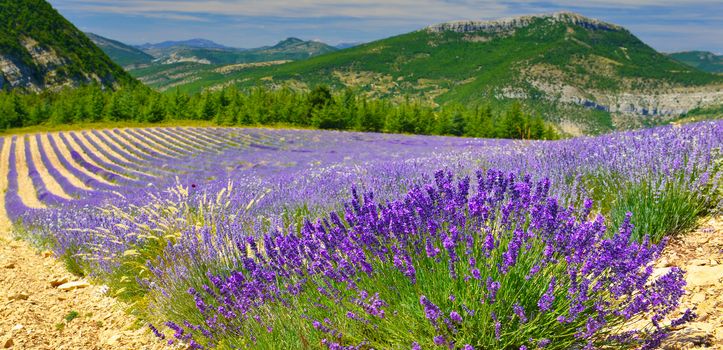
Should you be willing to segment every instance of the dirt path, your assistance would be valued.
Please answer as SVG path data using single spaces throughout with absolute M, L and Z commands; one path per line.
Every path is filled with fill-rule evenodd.
M 39 254 L 25 242 L 9 241 L 5 238 L 0 238 L 0 348 L 25 349 L 162 349 L 162 345 L 146 328 L 138 325 L 133 317 L 124 312 L 121 304 L 112 298 L 103 295 L 104 288 L 92 285 L 68 273 L 64 266 L 48 253 Z
M 164 346 L 144 327 L 138 327 L 134 318 L 124 312 L 121 304 L 113 299 L 103 295 L 103 288 L 91 285 L 69 274 L 63 265 L 49 253 L 39 254 L 25 242 L 10 240 L 9 234 L 11 227 L 5 211 L 4 195 L 7 187 L 9 149 L 10 143 L 6 141 L 0 152 L 0 349 L 160 349 Z
M 687 292 L 682 301 L 681 310 L 688 308 L 693 309 L 699 317 L 693 322 L 676 331 L 673 335 L 664 345 L 663 349 L 723 349 L 723 216 L 719 215 L 704 221 L 699 228 L 689 233 L 673 239 L 665 249 L 657 266 L 658 272 L 664 272 L 672 266 L 679 266 L 686 271 Z

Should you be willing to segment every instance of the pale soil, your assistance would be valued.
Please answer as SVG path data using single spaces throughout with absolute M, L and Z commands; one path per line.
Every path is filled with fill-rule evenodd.
M 153 156 L 138 147 L 133 143 L 128 141 L 127 137 L 115 133 L 111 130 L 103 130 L 104 138 L 110 142 L 116 145 L 128 153 L 132 155 L 136 158 L 142 159 L 146 159 Z M 114 136 L 118 141 L 112 139 L 109 134 Z
M 147 133 L 141 133 L 140 130 L 136 130 L 136 137 L 141 137 L 145 140 L 146 146 L 151 148 L 155 151 L 163 151 L 163 153 L 172 157 L 178 157 L 184 155 L 178 151 L 174 150 L 162 143 L 163 139 L 162 137 L 158 137 L 152 138 L 155 134 L 147 129 L 142 129 Z
M 101 164 L 90 157 L 81 147 L 79 143 L 72 137 L 71 132 L 64 134 L 68 143 L 70 148 L 83 155 L 84 160 L 91 165 L 104 170 L 107 172 L 121 177 L 128 178 L 125 174 L 114 171 Z M 94 155 L 102 159 L 101 154 L 98 152 L 93 154 Z M 82 143 L 83 146 L 91 147 L 85 143 Z M 91 152 L 94 149 L 90 148 Z
M 84 190 L 90 190 L 91 188 L 86 185 L 77 177 L 70 172 L 60 161 L 56 153 L 49 142 L 47 134 L 41 134 L 40 143 L 42 145 L 46 155 L 52 166 L 71 184 L 77 188 Z
M 689 308 L 694 310 L 698 318 L 675 332 L 671 338 L 664 345 L 663 349 L 723 349 L 723 215 L 718 215 L 703 221 L 701 225 L 694 231 L 672 239 L 664 251 L 660 260 L 657 265 L 658 273 L 663 272 L 671 266 L 679 266 L 686 271 L 687 292 L 682 301 L 681 311 Z
M 158 131 L 154 128 L 149 128 L 147 129 L 143 130 L 159 139 L 171 144 L 182 151 L 187 152 L 192 152 L 198 150 L 198 147 L 190 144 L 185 140 L 179 137 L 175 136 L 170 136 L 166 134 L 162 133 Z
M 172 130 L 170 136 L 167 134 L 162 134 L 154 129 L 152 129 L 157 135 L 161 135 L 182 145 L 193 152 L 200 150 L 205 151 L 214 151 L 208 144 L 199 140 L 191 140 L 183 131 Z
M 109 152 L 110 148 L 106 144 L 102 142 L 96 142 L 96 145 L 95 145 L 87 141 L 87 137 L 84 133 L 70 132 L 75 135 L 76 135 L 83 145 L 85 146 L 96 156 L 103 162 L 107 164 L 111 164 L 122 167 L 124 166 L 121 164 L 117 164 L 106 156 L 101 150 L 105 152 Z M 150 176 L 154 176 L 154 175 L 142 172 L 127 168 L 124 169 L 129 173 L 137 175 L 138 174 Z M 105 167 L 102 167 L 108 171 L 114 173 L 118 175 L 126 178 L 130 178 L 127 174 L 123 173 L 119 173 L 109 169 Z
M 83 167 L 74 160 L 71 155 L 71 151 L 67 147 L 63 141 L 57 133 L 50 134 L 54 140 L 60 154 L 60 155 L 64 157 L 68 163 L 79 171 L 99 182 L 104 184 L 111 185 L 115 185 L 98 175 L 90 171 Z
M 16 167 L 17 175 L 18 193 L 24 205 L 29 208 L 44 208 L 47 206 L 39 200 L 35 188 L 29 175 L 29 171 L 26 158 L 24 136 L 16 138 L 15 147 Z
M 124 162 L 129 163 L 133 163 L 121 153 L 117 152 L 106 143 L 104 138 L 102 141 L 96 134 L 91 131 L 86 131 L 82 133 L 85 137 L 94 142 L 105 151 L 109 153 L 112 156 Z M 123 149 L 114 142 L 110 141 L 109 143 L 118 148 Z
M 64 191 L 62 187 L 50 173 L 43 162 L 41 156 L 35 135 L 33 135 L 28 138 L 28 144 L 33 162 L 37 171 L 47 190 L 52 194 L 67 200 L 72 198 Z
M 10 232 L 11 224 L 7 215 L 5 201 L 5 195 L 7 190 L 8 184 L 9 158 L 10 156 L 10 138 L 5 139 L 0 151 L 0 233 Z
M 143 144 L 147 148 L 152 150 L 163 156 L 174 157 L 166 147 L 162 145 L 157 143 L 152 139 L 146 138 L 142 141 L 138 139 L 136 135 L 131 133 L 124 129 L 119 129 L 121 137 L 124 137 L 128 142 L 138 144 Z
M 121 303 L 112 298 L 103 295 L 103 287 L 92 285 L 66 291 L 61 289 L 63 285 L 55 287 L 50 282 L 79 281 L 77 277 L 70 274 L 60 262 L 48 253 L 40 255 L 24 241 L 8 241 L 6 237 L 0 239 L 0 348 L 25 349 L 160 349 L 164 347 L 161 341 L 151 334 L 147 327 L 138 324 L 134 317 L 125 312 Z M 68 322 L 64 319 L 73 311 L 78 312 L 78 317 Z

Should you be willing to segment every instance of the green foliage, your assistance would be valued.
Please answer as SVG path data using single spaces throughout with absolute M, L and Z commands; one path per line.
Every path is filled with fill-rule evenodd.
M 79 123 L 118 122 L 157 123 L 172 120 L 191 120 L 211 121 L 219 125 L 267 126 L 279 125 L 308 128 L 418 134 L 467 136 L 492 138 L 539 139 L 558 139 L 555 129 L 536 115 L 531 115 L 519 104 L 496 110 L 489 105 L 472 109 L 458 104 L 438 108 L 417 101 L 407 100 L 397 103 L 367 97 L 363 94 L 350 89 L 335 93 L 327 86 L 321 85 L 308 92 L 299 92 L 286 88 L 271 90 L 260 88 L 244 91 L 231 87 L 190 96 L 178 90 L 170 94 L 160 94 L 142 86 L 130 86 L 113 91 L 95 85 L 63 90 L 57 93 L 25 94 L 14 92 L 0 92 L 0 130 L 25 127 L 41 124 L 60 125 Z
M 0 52 L 8 57 L 16 63 L 28 68 L 28 78 L 39 85 L 50 84 L 67 80 L 82 81 L 88 81 L 90 74 L 96 75 L 104 85 L 110 86 L 116 83 L 123 85 L 138 83 L 115 64 L 81 32 L 55 10 L 50 4 L 43 0 L 0 0 L 0 36 Z M 35 41 L 40 48 L 53 51 L 56 55 L 64 60 L 63 66 L 56 70 L 56 74 L 52 77 L 46 76 L 43 68 L 36 65 L 32 57 L 23 44 L 24 41 L 29 42 Z
M 697 86 L 723 83 L 723 77 L 694 69 L 657 52 L 624 29 L 598 30 L 570 23 L 550 21 L 540 17 L 527 27 L 519 28 L 509 35 L 500 35 L 482 31 L 470 33 L 417 31 L 282 65 L 248 68 L 224 74 L 208 70 L 201 65 L 179 64 L 172 68 L 187 72 L 198 72 L 191 81 L 151 79 L 155 88 L 163 89 L 172 84 L 185 92 L 200 92 L 210 86 L 217 87 L 234 84 L 243 89 L 260 86 L 277 87 L 284 84 L 292 86 L 309 87 L 325 84 L 337 90 L 349 87 L 373 96 L 402 100 L 407 96 L 433 101 L 441 105 L 458 104 L 471 108 L 487 104 L 495 106 L 509 103 L 502 97 L 505 90 L 524 92 L 523 103 L 526 110 L 553 122 L 562 117 L 570 118 L 588 133 L 600 133 L 614 130 L 610 113 L 599 109 L 556 102 L 557 95 L 540 91 L 529 82 L 534 79 L 552 86 L 566 85 L 579 87 L 581 91 L 594 91 L 616 94 L 625 91 L 648 91 L 662 84 L 673 86 Z M 439 133 L 460 134 L 450 121 Z M 136 77 L 150 76 L 152 72 L 133 71 Z M 399 130 L 409 130 L 409 126 L 398 126 Z
M 69 312 L 64 318 L 66 322 L 70 322 L 79 316 L 79 314 L 77 311 L 73 310 Z
M 700 51 L 690 51 L 688 52 L 683 52 L 673 53 L 669 55 L 671 58 L 690 66 L 707 72 L 716 73 L 723 73 L 723 56 L 714 54 L 710 52 Z
M 134 47 L 91 33 L 86 33 L 89 39 L 95 44 L 117 64 L 123 66 L 129 66 L 143 64 L 149 64 L 153 61 L 154 57 Z

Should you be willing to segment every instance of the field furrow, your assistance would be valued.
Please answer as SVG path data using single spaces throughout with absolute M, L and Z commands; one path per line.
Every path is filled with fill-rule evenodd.
M 18 141 L 24 143 L 25 160 L 28 170 L 28 176 L 34 187 L 38 200 L 46 205 L 62 205 L 67 203 L 71 199 L 66 195 L 59 195 L 50 190 L 47 184 L 53 182 L 52 177 L 49 173 L 46 173 L 47 177 L 41 175 L 40 169 L 46 170 L 42 167 L 42 163 L 36 162 L 30 149 L 29 135 L 27 135 Z M 36 166 L 40 164 L 40 168 Z
M 8 188 L 8 171 L 11 143 L 9 138 L 0 138 L 0 238 L 7 236 L 12 226 L 12 224 L 8 216 L 6 209 L 6 195 Z
M 126 163 L 110 155 L 103 149 L 82 134 L 76 133 L 70 133 L 69 140 L 73 140 L 88 157 L 101 167 L 106 170 L 131 180 L 140 180 L 147 181 L 154 178 L 154 175 L 138 170 Z
M 177 158 L 181 158 L 189 155 L 193 152 L 190 150 L 185 150 L 170 143 L 155 133 L 147 129 L 143 128 L 141 129 L 135 129 L 131 131 L 142 137 L 155 143 L 156 145 L 161 147 L 172 156 Z
M 50 134 L 45 135 L 45 136 L 57 157 L 60 162 L 76 177 L 82 181 L 86 186 L 95 189 L 106 189 L 115 186 L 100 176 L 88 170 L 84 166 L 79 163 L 79 159 L 73 156 L 71 152 L 61 140 L 56 135 Z
M 83 191 L 88 191 L 93 189 L 87 185 L 77 176 L 72 172 L 68 166 L 70 164 L 60 160 L 61 155 L 57 153 L 51 143 L 47 134 L 37 134 L 35 137 L 38 143 L 39 149 L 43 149 L 43 155 L 47 156 L 48 168 L 52 168 L 56 170 L 62 178 L 66 180 L 72 186 Z M 68 190 L 67 186 L 65 190 Z
M 15 164 L 17 175 L 17 184 L 18 194 L 23 204 L 28 208 L 34 209 L 41 208 L 46 208 L 46 205 L 39 199 L 37 190 L 32 178 L 28 165 L 28 159 L 26 158 L 25 143 L 25 137 L 22 136 L 15 139 Z
M 125 138 L 138 147 L 142 147 L 147 153 L 153 155 L 154 153 L 163 157 L 171 159 L 175 159 L 178 155 L 178 154 L 168 149 L 162 145 L 156 142 L 154 139 L 143 136 L 141 134 L 137 133 L 130 129 L 117 129 L 116 131 L 121 137 Z
M 124 182 L 136 180 L 109 164 L 105 164 L 100 160 L 98 155 L 94 153 L 77 140 L 72 134 L 60 133 L 57 135 L 61 141 L 71 152 L 71 156 L 81 165 L 90 172 L 101 177 L 110 183 Z
M 196 133 L 192 130 L 188 128 L 177 128 L 179 133 L 181 133 L 185 138 L 199 142 L 204 144 L 208 147 L 216 151 L 216 152 L 220 152 L 230 147 L 229 145 L 225 145 L 223 140 L 219 138 L 215 139 L 209 138 L 206 134 L 200 133 Z

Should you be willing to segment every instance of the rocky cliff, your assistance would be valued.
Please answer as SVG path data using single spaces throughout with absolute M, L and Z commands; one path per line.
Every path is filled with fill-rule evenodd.
M 96 83 L 109 87 L 116 87 L 120 85 L 135 83 L 131 77 L 115 64 L 80 31 L 65 19 L 44 0 L 0 0 L 0 69 L 0 90 L 19 89 L 36 92 L 47 89 L 53 90 L 68 86 L 74 86 L 91 83 Z

